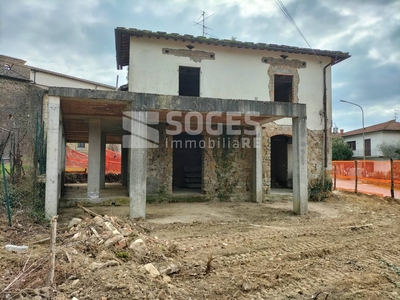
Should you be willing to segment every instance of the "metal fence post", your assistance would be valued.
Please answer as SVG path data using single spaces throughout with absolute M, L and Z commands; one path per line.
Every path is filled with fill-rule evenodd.
M 358 163 L 356 159 L 355 161 L 355 193 L 357 193 L 358 176 L 358 172 L 357 163 Z

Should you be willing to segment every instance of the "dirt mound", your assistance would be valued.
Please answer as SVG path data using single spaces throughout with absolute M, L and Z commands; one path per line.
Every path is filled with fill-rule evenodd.
M 22 212 L 14 217 L 13 226 L 8 228 L 4 216 L 0 220 L 1 233 L 0 264 L 2 275 L 0 282 L 0 297 L 7 299 L 232 299 L 400 299 L 400 205 L 395 201 L 378 197 L 340 193 L 335 193 L 326 202 L 310 203 L 310 215 L 298 216 L 291 213 L 291 203 L 286 202 L 228 204 L 224 203 L 205 203 L 209 209 L 221 206 L 232 215 L 228 222 L 220 219 L 185 223 L 156 224 L 145 220 L 129 220 L 123 217 L 100 215 L 94 212 L 95 208 L 74 210 L 74 218 L 68 217 L 68 222 L 60 221 L 58 225 L 54 285 L 45 287 L 49 271 L 49 228 L 26 222 Z M 170 214 L 182 212 L 182 206 L 177 206 L 178 211 L 174 212 L 169 204 L 148 205 L 149 214 L 155 214 L 162 207 L 164 212 Z M 6 244 L 29 246 L 26 252 L 10 252 L 3 248 Z

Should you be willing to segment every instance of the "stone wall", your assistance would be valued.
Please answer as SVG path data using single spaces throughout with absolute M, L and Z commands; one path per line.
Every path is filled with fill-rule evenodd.
M 307 130 L 308 156 L 308 178 L 309 182 L 315 179 L 319 178 L 324 175 L 324 155 L 323 151 L 324 151 L 323 147 L 324 143 L 324 134 L 323 130 Z
M 215 141 L 215 147 L 211 148 L 210 147 L 204 148 L 203 161 L 203 190 L 212 200 L 229 201 L 250 201 L 252 190 L 252 170 L 253 152 L 252 145 L 243 144 L 244 139 L 253 139 L 249 136 L 229 136 L 224 135 L 220 136 L 206 136 L 206 138 Z M 225 148 L 222 144 L 225 138 Z
M 253 151 L 252 147 L 242 147 L 244 137 L 251 141 L 251 137 L 245 136 L 210 136 L 204 133 L 203 137 L 205 146 L 202 150 L 202 173 L 203 191 L 210 200 L 231 201 L 251 201 L 252 179 L 252 167 Z M 172 136 L 165 135 L 165 125 L 159 125 L 160 139 L 159 148 L 148 149 L 147 186 L 147 192 L 150 194 L 172 194 L 173 168 L 173 150 L 171 146 Z M 225 138 L 225 148 L 223 144 Z
M 158 127 L 159 133 L 159 148 L 151 148 L 147 149 L 147 155 L 148 159 L 147 168 L 147 192 L 150 194 L 172 194 L 172 186 L 173 154 L 171 144 L 172 136 L 167 136 L 165 132 L 165 124 L 161 123 Z
M 203 137 L 206 145 L 203 149 L 202 154 L 203 163 L 202 168 L 203 192 L 210 200 L 223 201 L 252 201 L 253 159 L 253 147 L 243 147 L 242 140 L 246 138 L 252 140 L 252 136 L 210 136 L 204 133 Z M 147 186 L 149 194 L 172 194 L 173 166 L 173 150 L 171 146 L 172 136 L 165 135 L 165 125 L 160 125 L 160 148 L 148 149 L 148 170 Z M 262 179 L 264 200 L 268 198 L 271 188 L 271 137 L 278 135 L 292 136 L 292 127 L 288 125 L 281 125 L 271 122 L 263 126 L 262 133 Z M 308 177 L 310 181 L 319 177 L 323 174 L 323 131 L 308 130 Z M 210 141 L 215 146 L 210 148 Z
M 33 85 L 26 81 L 4 77 L 0 78 L 0 79 L 0 127 L 5 130 L 0 130 L 0 141 L 4 140 L 7 134 L 6 130 L 13 130 L 16 137 L 20 142 L 21 153 L 24 164 L 28 162 L 30 156 L 31 157 L 34 144 L 34 138 L 36 130 L 36 120 L 38 115 L 41 123 L 42 104 L 42 100 L 45 90 L 44 90 Z M 5 153 L 4 156 L 8 158 L 9 155 Z
M 323 138 L 324 134 L 323 130 L 311 130 L 307 129 L 307 139 L 308 153 L 307 157 L 308 163 L 308 179 L 309 181 L 313 180 L 322 176 L 324 171 L 323 160 L 323 146 L 324 142 Z M 263 176 L 264 184 L 265 188 L 268 189 L 267 183 L 270 178 L 270 166 L 268 167 L 268 161 L 270 164 L 270 148 L 264 146 L 264 143 L 270 147 L 270 139 L 272 137 L 278 135 L 292 136 L 292 129 L 291 125 L 277 125 L 274 121 L 263 126 L 263 143 L 264 150 L 263 155 L 263 161 L 266 160 L 267 161 L 263 166 L 263 173 L 266 176 Z
M 263 199 L 265 199 L 266 195 L 270 193 L 271 187 L 271 180 L 270 176 L 271 172 L 271 143 L 269 135 L 269 131 L 265 128 L 262 128 L 262 173 L 263 195 Z

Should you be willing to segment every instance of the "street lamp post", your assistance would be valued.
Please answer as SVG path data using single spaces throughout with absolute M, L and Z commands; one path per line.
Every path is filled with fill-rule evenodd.
M 351 104 L 357 106 L 361 109 L 362 115 L 362 120 L 363 136 L 363 158 L 365 162 L 365 135 L 364 118 L 364 113 L 363 108 L 359 105 L 355 103 L 348 101 L 344 100 L 340 100 L 340 102 L 343 102 Z

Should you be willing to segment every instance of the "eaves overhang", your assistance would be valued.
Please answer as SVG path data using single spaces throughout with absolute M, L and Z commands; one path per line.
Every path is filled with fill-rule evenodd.
M 316 55 L 324 57 L 330 57 L 332 61 L 332 65 L 336 64 L 352 56 L 347 52 L 325 50 L 305 48 L 296 47 L 284 45 L 270 44 L 263 43 L 243 42 L 235 40 L 208 38 L 203 36 L 183 35 L 176 33 L 156 32 L 145 30 L 141 30 L 133 28 L 116 27 L 115 32 L 116 54 L 117 65 L 117 69 L 121 69 L 125 66 L 129 66 L 129 57 L 130 37 L 133 36 L 140 38 L 144 38 L 144 37 L 170 40 L 210 45 L 247 49 L 274 51 L 286 53 L 291 53 L 311 55 Z

